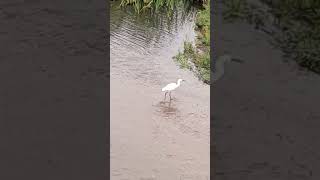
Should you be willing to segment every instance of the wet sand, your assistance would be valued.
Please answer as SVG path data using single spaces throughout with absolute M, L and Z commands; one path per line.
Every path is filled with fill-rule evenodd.
M 221 4 L 216 2 L 214 23 L 215 29 L 215 42 L 218 54 L 228 53 L 245 61 L 243 64 L 231 63 L 227 65 L 224 77 L 218 81 L 216 86 L 212 87 L 213 109 L 212 120 L 212 132 L 214 137 L 216 156 L 215 163 L 216 180 L 253 179 L 265 180 L 274 179 L 319 179 L 320 155 L 320 144 L 318 140 L 320 124 L 319 102 L 320 98 L 320 76 L 311 72 L 303 71 L 294 63 L 284 62 L 281 51 L 272 47 L 269 42 L 270 38 L 263 33 L 257 31 L 250 25 L 243 23 L 226 24 L 221 20 Z
M 209 101 L 191 94 L 197 91 L 190 92 L 182 85 L 181 89 L 176 91 L 173 95 L 175 99 L 171 103 L 163 101 L 163 96 L 159 90 L 162 86 L 146 86 L 138 85 L 133 81 L 126 80 L 119 82 L 112 82 L 111 91 L 111 173 L 112 179 L 137 179 L 154 177 L 154 179 L 180 179 L 182 175 L 194 176 L 198 176 L 202 179 L 209 174 L 209 123 L 208 119 Z M 126 103 L 123 103 L 123 97 L 126 97 Z

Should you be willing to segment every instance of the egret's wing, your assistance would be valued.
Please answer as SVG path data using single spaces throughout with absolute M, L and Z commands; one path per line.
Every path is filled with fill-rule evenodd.
M 163 88 L 162 87 L 162 91 L 165 91 L 175 89 L 173 88 L 177 85 L 175 83 L 171 83 L 167 85 Z

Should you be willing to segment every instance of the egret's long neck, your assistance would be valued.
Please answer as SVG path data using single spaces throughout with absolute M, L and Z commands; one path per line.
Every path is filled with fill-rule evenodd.
M 180 86 L 181 81 L 177 81 L 177 86 Z

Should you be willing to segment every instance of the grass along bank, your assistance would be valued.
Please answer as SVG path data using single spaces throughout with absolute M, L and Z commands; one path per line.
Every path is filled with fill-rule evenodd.
M 320 0 L 284 0 L 280 1 L 274 0 L 260 0 L 259 3 L 253 4 L 253 2 L 244 0 L 230 0 L 225 2 L 226 9 L 224 13 L 224 18 L 229 21 L 240 20 L 244 20 L 255 25 L 255 28 L 262 30 L 273 36 L 275 44 L 278 47 L 284 52 L 285 56 L 293 60 L 303 67 L 319 74 L 320 74 Z
M 121 0 L 121 6 L 126 6 L 130 5 L 134 7 L 136 12 L 139 13 L 145 10 L 146 9 L 157 11 L 161 9 L 164 9 L 168 11 L 169 13 L 177 7 L 177 6 L 182 5 L 186 7 L 190 6 L 197 3 L 200 4 L 206 3 L 207 0 Z
M 203 8 L 199 10 L 196 16 L 196 27 L 195 29 L 197 33 L 197 37 L 196 39 L 195 46 L 190 42 L 184 42 L 184 50 L 178 53 L 174 58 L 179 64 L 181 68 L 191 69 L 198 77 L 200 79 L 204 82 L 208 84 L 210 83 L 210 0 L 203 4 Z

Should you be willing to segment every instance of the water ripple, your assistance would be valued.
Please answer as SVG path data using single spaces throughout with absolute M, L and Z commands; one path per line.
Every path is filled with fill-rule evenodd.
M 111 35 L 110 39 L 111 55 L 111 76 L 122 76 L 127 78 L 131 78 L 143 81 L 150 81 L 157 82 L 165 76 L 163 69 L 160 72 L 160 68 L 172 66 L 172 58 L 182 46 L 185 39 L 191 37 L 189 40 L 194 36 L 194 22 L 190 20 L 195 15 L 193 10 L 188 16 L 183 17 L 183 11 L 178 11 L 171 20 L 164 13 L 152 18 L 147 16 L 140 16 L 133 13 L 129 10 L 122 10 L 118 8 L 111 15 Z

